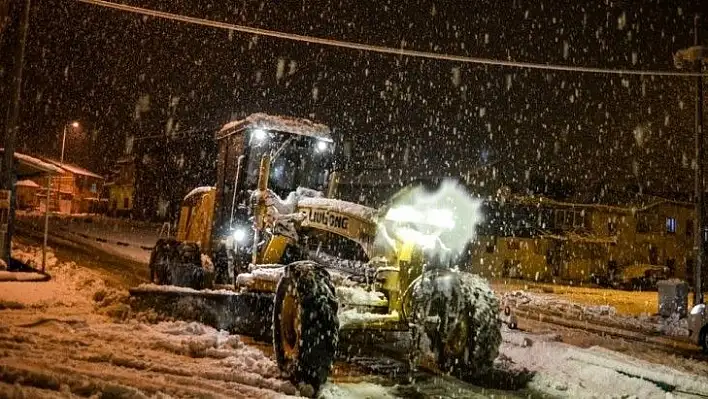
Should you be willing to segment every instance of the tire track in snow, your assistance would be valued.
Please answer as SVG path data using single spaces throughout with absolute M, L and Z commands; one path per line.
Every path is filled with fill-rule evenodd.
M 55 389 L 64 387 L 77 394 L 85 391 L 118 393 L 118 397 L 137 397 L 163 392 L 176 396 L 223 397 L 272 397 L 278 394 L 296 394 L 295 388 L 287 382 L 232 367 L 223 359 L 228 359 L 229 353 L 215 353 L 204 352 L 204 357 L 198 358 L 190 357 L 183 353 L 178 344 L 172 347 L 168 344 L 153 343 L 140 347 L 146 337 L 140 334 L 129 338 L 111 332 L 89 328 L 74 331 L 70 336 L 57 339 L 54 331 L 45 331 L 41 329 L 12 327 L 0 337 L 0 347 L 5 354 L 0 361 L 0 381 L 20 381 L 28 387 Z M 229 355 L 248 354 L 249 348 L 242 346 Z M 114 385 L 106 385 L 104 381 L 112 381 Z M 188 364 L 192 367 L 178 367 L 184 364 Z M 72 352 L 66 348 L 76 348 Z

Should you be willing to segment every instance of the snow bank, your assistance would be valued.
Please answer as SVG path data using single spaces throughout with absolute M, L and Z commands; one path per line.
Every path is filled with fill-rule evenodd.
M 25 282 L 34 281 L 43 281 L 48 279 L 48 276 L 39 273 L 27 272 L 16 272 L 4 271 L 0 270 L 0 282 L 13 281 L 21 281 Z
M 152 347 L 166 349 L 173 352 L 199 358 L 204 357 L 218 359 L 220 365 L 228 367 L 231 377 L 235 381 L 246 385 L 275 390 L 290 395 L 296 394 L 297 390 L 290 382 L 281 379 L 277 364 L 260 350 L 244 344 L 239 336 L 230 334 L 196 322 L 175 321 L 177 322 L 163 322 L 153 326 L 141 324 L 135 326 L 151 337 Z
M 40 283 L 23 282 L 19 283 L 5 282 L 0 289 L 0 298 L 7 300 L 13 300 L 28 304 L 34 304 L 42 306 L 60 307 L 95 307 L 98 311 L 110 313 L 116 311 L 115 307 L 126 301 L 128 296 L 127 292 L 106 286 L 104 275 L 80 266 L 73 262 L 59 262 L 51 248 L 47 248 L 46 272 L 51 276 L 51 280 Z M 13 243 L 13 257 L 35 268 L 40 268 L 42 257 L 42 248 Z M 37 273 L 37 278 L 45 277 Z M 20 274 L 31 274 L 29 273 L 16 273 Z
M 505 332 L 504 338 L 501 348 L 501 355 L 497 362 L 505 369 L 531 373 L 530 388 L 555 397 L 592 398 L 603 397 L 611 398 L 630 397 L 653 398 L 667 398 L 667 391 L 688 394 L 705 394 L 708 390 L 708 378 L 686 374 L 670 368 L 649 363 L 624 355 L 597 347 L 586 349 L 576 347 L 555 341 L 553 336 L 539 336 L 517 332 Z
M 391 388 L 366 382 L 354 383 L 338 383 L 335 385 L 329 382 L 321 388 L 321 392 L 319 398 L 324 399 L 391 399 L 399 397 L 390 392 Z
M 36 269 L 40 269 L 42 262 L 42 252 L 40 247 L 33 247 L 15 243 L 12 244 L 12 257 Z M 58 261 L 50 247 L 49 249 L 48 247 L 46 255 L 46 266 L 47 270 L 54 268 L 57 265 Z
M 587 319 L 595 322 L 614 325 L 622 328 L 636 330 L 649 333 L 657 333 L 669 336 L 687 337 L 689 333 L 687 320 L 674 317 L 665 319 L 659 316 L 653 316 L 645 314 L 638 316 L 619 315 L 614 307 L 607 305 L 584 305 L 557 298 L 551 295 L 537 294 L 524 291 L 513 291 L 504 294 L 502 299 L 505 304 L 521 308 L 532 309 L 547 313 L 556 313 L 565 318 L 574 319 Z

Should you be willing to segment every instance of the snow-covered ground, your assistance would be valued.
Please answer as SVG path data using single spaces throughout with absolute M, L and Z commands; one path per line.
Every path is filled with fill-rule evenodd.
M 708 378 L 681 372 L 665 366 L 654 364 L 596 346 L 585 349 L 559 342 L 556 335 L 547 335 L 527 334 L 516 330 L 505 333 L 498 362 L 504 369 L 516 369 L 523 373 L 528 373 L 528 386 L 534 390 L 556 397 L 591 398 L 657 398 L 680 397 L 698 397 L 708 395 Z
M 636 316 L 619 314 L 613 306 L 605 305 L 589 305 L 568 301 L 551 294 L 532 293 L 527 291 L 511 291 L 503 294 L 502 302 L 509 305 L 523 309 L 533 309 L 548 313 L 558 314 L 565 318 L 577 320 L 583 319 L 648 333 L 679 337 L 685 337 L 689 336 L 687 321 L 678 317 L 666 318 L 655 315 L 643 314 Z
M 47 279 L 47 276 L 40 273 L 28 272 L 12 272 L 4 270 L 0 270 L 0 282 L 13 281 L 25 281 L 23 282 L 32 281 L 41 281 Z
M 118 397 L 233 397 L 262 398 L 299 396 L 299 390 L 280 375 L 269 346 L 197 323 L 163 319 L 153 312 L 136 313 L 130 308 L 124 287 L 115 287 L 106 282 L 109 276 L 70 262 L 60 262 L 49 252 L 48 272 L 54 277 L 50 282 L 0 282 L 0 396 L 49 397 L 66 397 L 68 393 L 83 396 L 106 394 Z M 557 334 L 532 334 L 519 331 L 504 331 L 501 352 L 496 364 L 496 376 L 511 381 L 501 394 L 512 397 L 527 395 L 530 390 L 556 397 L 625 397 L 658 398 L 708 395 L 708 378 L 683 371 L 652 363 L 599 347 L 581 348 L 560 342 Z M 486 397 L 505 385 L 501 382 L 491 390 L 444 377 L 421 380 L 412 386 L 397 385 L 387 377 L 353 374 L 340 364 L 321 394 L 325 398 L 391 398 L 416 396 L 421 397 Z M 15 246 L 14 256 L 25 261 L 38 261 L 42 253 L 36 248 Z M 696 372 L 707 369 L 698 361 L 683 359 L 695 363 Z M 347 295 L 362 295 L 346 291 Z
M 73 215 L 51 215 L 49 223 L 49 232 L 51 236 L 57 237 L 89 247 L 95 248 L 119 257 L 133 261 L 148 264 L 151 250 L 161 235 L 165 236 L 165 232 L 160 225 L 122 219 L 90 215 L 81 216 Z M 31 229 L 37 232 L 43 232 L 44 222 L 44 216 L 36 213 L 22 213 L 18 215 L 17 222 L 20 227 Z

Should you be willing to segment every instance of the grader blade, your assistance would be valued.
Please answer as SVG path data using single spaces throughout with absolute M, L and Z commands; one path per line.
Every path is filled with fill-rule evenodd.
M 239 293 L 222 290 L 217 291 L 205 290 L 199 291 L 182 288 L 166 286 L 143 286 L 130 289 L 131 301 L 131 307 L 139 312 L 151 309 L 161 315 L 182 320 L 195 321 L 237 334 L 250 336 L 261 339 L 269 339 L 272 335 L 273 294 L 263 293 Z

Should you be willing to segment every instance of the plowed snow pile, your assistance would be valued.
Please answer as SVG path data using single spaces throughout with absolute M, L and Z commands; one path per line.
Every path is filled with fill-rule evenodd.
M 645 314 L 638 316 L 619 315 L 614 307 L 605 305 L 587 305 L 571 302 L 548 295 L 532 293 L 525 291 L 514 291 L 503 294 L 503 303 L 523 309 L 535 310 L 545 313 L 549 313 L 570 319 L 582 319 L 653 334 L 657 333 L 670 336 L 680 336 L 687 337 L 689 333 L 686 319 L 666 318 Z
M 656 398 L 703 397 L 708 395 L 708 378 L 681 372 L 665 366 L 654 364 L 599 347 L 585 349 L 554 341 L 556 337 L 527 334 L 516 331 L 505 332 L 498 364 L 505 370 L 515 370 L 527 374 L 529 387 L 537 391 L 556 397 L 587 398 Z
M 163 321 L 155 324 L 155 314 L 130 314 L 126 291 L 106 287 L 103 275 L 68 262 L 59 262 L 52 252 L 48 252 L 47 270 L 53 277 L 51 281 L 38 283 L 0 283 L 0 397 L 65 397 L 69 393 L 80 396 L 145 397 L 278 397 L 298 394 L 296 388 L 289 382 L 281 378 L 276 363 L 257 348 L 243 343 L 240 337 L 201 324 L 178 321 Z M 16 246 L 12 256 L 37 266 L 41 260 L 41 251 L 37 248 Z
M 22 282 L 0 283 L 0 398 L 114 397 L 119 398 L 252 398 L 289 397 L 299 395 L 296 387 L 281 376 L 267 344 L 261 344 L 199 323 L 161 319 L 154 313 L 132 313 L 126 292 L 105 282 L 109 276 L 70 262 L 59 262 L 50 251 L 47 268 L 53 279 L 48 282 Z M 555 341 L 552 336 L 526 334 L 518 331 L 505 332 L 496 365 L 501 374 L 522 382 L 504 393 L 526 387 L 557 397 L 627 397 L 660 398 L 694 395 L 708 396 L 708 379 L 598 348 L 582 349 Z M 372 383 L 370 379 L 353 381 L 345 374 L 326 383 L 322 398 L 373 398 L 410 397 L 405 388 L 426 389 L 415 397 L 487 397 L 477 388 L 461 391 L 459 387 L 465 384 L 455 380 L 438 379 L 439 385 L 425 388 L 425 380 L 411 386 L 388 386 Z M 39 249 L 17 246 L 14 255 L 28 263 L 42 260 Z M 373 300 L 378 294 L 345 288 L 339 295 Z

